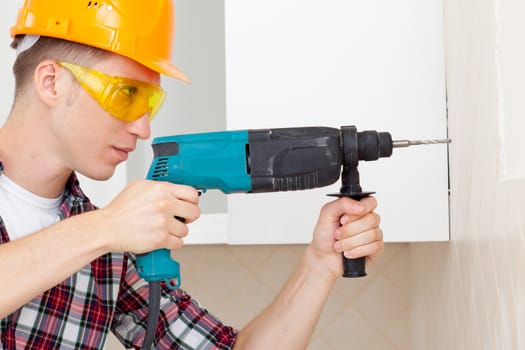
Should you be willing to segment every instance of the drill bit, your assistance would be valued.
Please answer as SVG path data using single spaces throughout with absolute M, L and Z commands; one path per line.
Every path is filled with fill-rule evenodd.
M 430 140 L 396 140 L 392 141 L 392 145 L 394 148 L 399 147 L 407 147 L 415 145 L 421 145 L 442 144 L 447 144 L 451 143 L 451 139 L 432 139 Z

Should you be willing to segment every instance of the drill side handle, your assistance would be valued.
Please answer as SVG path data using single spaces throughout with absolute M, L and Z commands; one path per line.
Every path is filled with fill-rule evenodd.
M 349 278 L 366 277 L 366 257 L 362 257 L 353 259 L 346 258 L 343 254 L 343 273 L 342 277 Z
M 343 277 L 348 278 L 353 278 L 362 277 L 366 276 L 366 257 L 362 257 L 353 259 L 346 258 L 343 253 L 342 257 L 343 259 Z M 355 200 L 360 200 L 368 196 L 374 192 L 360 192 L 362 193 L 350 194 L 340 194 L 340 197 L 349 197 Z
M 351 259 L 345 257 L 343 252 L 342 256 L 343 270 L 342 277 L 349 278 L 353 278 L 364 277 L 367 275 L 366 270 L 366 257 L 363 257 Z M 348 193 L 340 192 L 342 193 L 329 194 L 329 196 L 338 197 L 348 197 L 358 201 L 374 193 L 375 192 L 346 192 Z
M 353 259 L 346 258 L 343 253 L 343 277 L 347 278 L 351 278 L 362 277 L 366 276 L 366 257 L 362 257 Z M 360 200 L 365 197 L 369 196 L 372 193 L 360 193 L 347 196 L 355 200 Z

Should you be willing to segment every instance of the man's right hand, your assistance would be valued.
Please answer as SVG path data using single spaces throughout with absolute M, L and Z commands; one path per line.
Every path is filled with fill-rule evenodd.
M 198 206 L 199 198 L 198 191 L 190 186 L 147 180 L 136 180 L 128 185 L 113 201 L 104 208 L 97 211 L 94 225 L 99 227 L 101 238 L 108 241 L 108 251 L 128 251 L 136 253 L 144 253 L 161 248 L 165 248 L 171 250 L 180 248 L 183 244 L 183 239 L 188 233 L 188 228 L 186 224 L 193 222 L 200 216 L 200 210 Z M 174 217 L 185 219 L 183 221 Z

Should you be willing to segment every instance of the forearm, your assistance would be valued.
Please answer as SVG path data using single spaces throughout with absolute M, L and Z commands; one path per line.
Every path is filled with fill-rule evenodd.
M 36 296 L 54 286 L 73 274 L 87 264 L 107 252 L 101 234 L 97 234 L 91 220 L 92 213 L 86 213 L 62 221 L 39 232 L 9 243 L 0 245 L 0 284 L 1 288 L 0 309 L 0 318 L 4 317 L 29 301 Z
M 276 298 L 261 314 L 240 331 L 236 344 L 234 349 L 305 349 L 310 339 L 331 289 L 337 278 L 323 268 L 323 264 L 319 264 L 312 250 L 307 248 L 299 265 Z
M 312 242 L 306 249 L 300 264 L 273 303 L 269 306 L 255 319 L 240 331 L 235 349 L 260 349 L 285 350 L 305 349 L 307 346 L 331 289 L 343 272 L 341 252 L 346 251 L 355 258 L 363 256 L 375 256 L 383 250 L 382 232 L 379 226 L 379 218 L 373 211 L 377 204 L 372 196 L 358 202 L 348 198 L 341 198 L 324 205 L 315 227 Z

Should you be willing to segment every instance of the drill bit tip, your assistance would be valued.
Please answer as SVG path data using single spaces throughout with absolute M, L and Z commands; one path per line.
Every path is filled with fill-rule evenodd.
M 393 146 L 394 148 L 399 147 L 407 147 L 415 145 L 421 145 L 442 144 L 448 144 L 452 142 L 452 140 L 450 139 L 432 139 L 428 140 L 394 140 L 393 142 Z

